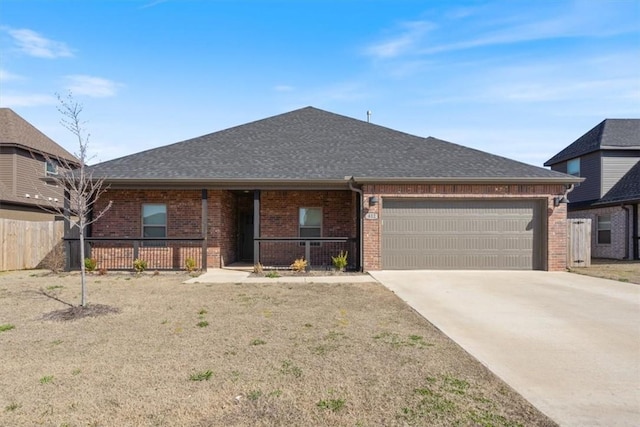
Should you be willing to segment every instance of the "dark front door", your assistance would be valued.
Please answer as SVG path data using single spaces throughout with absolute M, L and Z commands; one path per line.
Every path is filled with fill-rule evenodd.
M 254 229 L 253 212 L 239 212 L 239 219 L 239 259 L 242 261 L 253 262 L 254 250 Z

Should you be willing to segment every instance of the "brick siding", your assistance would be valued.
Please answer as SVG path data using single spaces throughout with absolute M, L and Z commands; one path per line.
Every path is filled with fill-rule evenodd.
M 621 206 L 613 206 L 608 207 L 568 212 L 568 218 L 580 218 L 591 219 L 592 229 L 591 256 L 595 258 L 624 259 L 628 256 L 631 257 L 633 253 L 632 230 L 632 215 L 628 214 Z M 597 239 L 598 216 L 603 215 L 611 215 L 611 244 L 598 244 Z

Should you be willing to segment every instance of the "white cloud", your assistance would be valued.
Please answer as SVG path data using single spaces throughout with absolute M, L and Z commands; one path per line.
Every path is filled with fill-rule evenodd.
M 4 107 L 31 107 L 53 105 L 57 105 L 57 100 L 54 96 L 42 94 L 3 94 L 0 98 L 0 104 Z
M 52 59 L 62 57 L 70 57 L 74 56 L 72 50 L 64 43 L 49 39 L 30 29 L 10 29 L 6 31 L 12 36 L 20 51 L 28 55 L 36 57 Z
M 378 58 L 392 58 L 403 54 L 415 48 L 427 32 L 434 30 L 436 27 L 433 23 L 426 21 L 413 21 L 400 24 L 403 29 L 398 35 L 381 42 L 369 46 L 365 51 L 369 55 Z
M 118 88 L 122 86 L 122 85 L 113 81 L 99 77 L 84 75 L 66 75 L 67 83 L 67 89 L 76 95 L 82 95 L 99 98 L 115 96 Z
M 23 78 L 22 76 L 11 73 L 8 71 L 4 69 L 0 68 L 0 82 L 5 82 L 9 81 L 22 80 Z

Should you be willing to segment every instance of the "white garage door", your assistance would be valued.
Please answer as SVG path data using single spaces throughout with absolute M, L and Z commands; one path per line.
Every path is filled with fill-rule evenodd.
M 382 269 L 519 269 L 523 270 L 542 269 L 542 246 L 543 235 L 541 202 L 533 200 L 456 200 L 390 199 L 384 198 L 382 213 Z

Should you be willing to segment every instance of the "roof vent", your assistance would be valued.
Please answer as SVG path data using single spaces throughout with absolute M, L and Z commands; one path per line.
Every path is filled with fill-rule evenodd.
M 370 123 L 370 120 L 372 113 L 370 110 L 367 110 L 367 123 Z
M 26 193 L 28 194 L 25 194 L 26 199 L 27 198 L 30 198 L 30 194 Z

